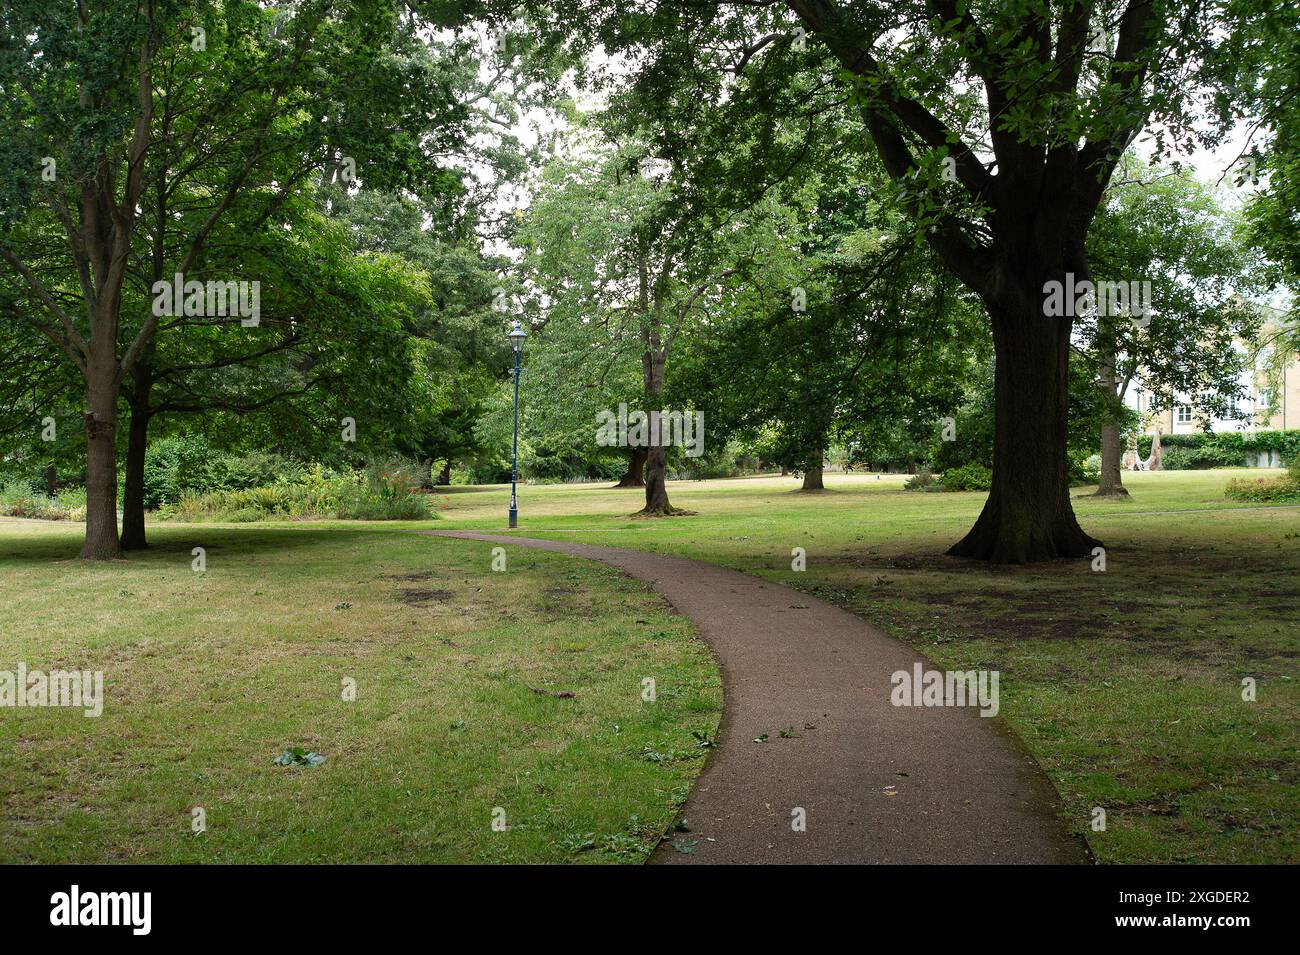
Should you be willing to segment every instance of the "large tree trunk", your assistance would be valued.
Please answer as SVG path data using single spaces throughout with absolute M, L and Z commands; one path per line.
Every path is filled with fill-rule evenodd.
M 825 434 L 819 438 L 819 446 L 806 463 L 803 474 L 802 491 L 824 491 L 823 476 Z
M 440 486 L 449 486 L 451 482 L 451 478 L 452 464 L 450 459 L 447 459 L 444 464 L 438 476 L 437 483 Z
M 1081 530 L 1070 504 L 1067 458 L 1068 364 L 1070 320 L 1044 316 L 1040 280 L 1023 284 L 1020 294 L 1007 295 L 1016 305 L 989 305 L 995 344 L 995 429 L 993 474 L 990 494 L 973 529 L 947 553 L 1004 563 L 1022 563 L 1062 557 L 1088 556 L 1098 543 Z
M 666 449 L 663 442 L 662 424 L 657 413 L 652 413 L 649 446 L 646 450 L 645 485 L 645 506 L 640 514 L 648 516 L 667 516 L 678 512 L 670 504 L 666 487 Z M 656 409 L 660 407 L 664 381 L 665 354 L 658 347 L 652 347 L 643 354 L 643 365 L 646 395 L 652 408 Z
M 635 487 L 642 487 L 646 486 L 645 473 L 648 456 L 648 449 L 640 447 L 631 448 L 626 473 L 614 487 L 618 488 Z
M 107 560 L 121 557 L 117 518 L 117 476 L 115 443 L 117 390 L 115 356 L 102 345 L 92 356 L 87 368 L 87 397 L 88 409 L 83 415 L 87 444 L 86 491 L 87 496 L 86 535 L 80 556 L 89 559 Z
M 145 364 L 137 364 L 128 398 L 131 411 L 129 426 L 123 493 L 121 546 L 123 550 L 139 550 L 147 548 L 145 524 L 144 477 L 149 425 L 151 420 L 150 397 L 153 370 Z
M 147 413 L 141 415 L 133 412 L 129 423 L 128 442 L 123 490 L 121 546 L 123 550 L 139 550 L 147 548 L 145 524 L 144 475 L 149 417 Z
M 1122 483 L 1122 469 L 1121 465 L 1122 453 L 1120 428 L 1116 425 L 1109 422 L 1101 427 L 1101 457 L 1100 480 L 1097 496 L 1107 496 L 1128 497 L 1129 493 Z
M 669 502 L 666 486 L 666 450 L 662 444 L 650 446 L 647 456 L 645 488 L 645 506 L 642 513 L 653 516 L 663 516 L 673 513 L 674 510 Z

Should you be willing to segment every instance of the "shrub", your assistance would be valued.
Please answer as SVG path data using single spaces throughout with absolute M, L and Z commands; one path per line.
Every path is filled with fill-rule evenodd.
M 1277 451 L 1283 460 L 1288 462 L 1300 455 L 1300 429 L 1256 431 L 1252 434 L 1238 431 L 1215 433 L 1199 432 L 1162 435 L 1162 468 L 1176 470 L 1245 466 L 1248 455 Z M 1141 435 L 1139 439 L 1139 453 L 1144 459 L 1150 456 L 1151 435 Z
M 1232 500 L 1255 503 L 1300 503 L 1300 483 L 1287 477 L 1254 479 L 1236 478 L 1230 480 L 1225 490 L 1225 496 Z
M 957 468 L 950 469 L 943 474 L 941 479 L 944 489 L 948 491 L 986 491 L 991 489 L 992 473 L 990 469 L 979 464 L 968 464 Z
M 84 488 L 68 488 L 51 497 L 33 489 L 27 481 L 11 481 L 0 488 L 0 515 L 35 519 L 85 521 L 86 495 Z
M 1174 471 L 1196 469 L 1196 455 L 1184 447 L 1173 447 L 1166 449 L 1162 449 L 1160 464 L 1160 469 Z
M 220 520 L 236 522 L 277 519 L 415 520 L 433 518 L 429 505 L 429 498 L 412 483 L 419 475 L 408 470 L 386 470 L 386 465 L 376 464 L 365 472 L 352 471 L 337 473 L 316 465 L 309 466 L 292 478 L 284 476 L 275 484 L 254 488 L 214 490 L 204 494 L 186 493 L 177 504 L 166 507 L 160 513 L 166 519 L 189 521 Z
M 927 469 L 922 469 L 915 475 L 911 477 L 905 482 L 903 486 L 905 490 L 915 490 L 928 488 L 937 484 L 937 480 L 933 474 Z
M 291 481 L 302 472 L 301 467 L 291 460 L 272 453 L 255 452 L 245 455 L 216 455 L 209 468 L 208 485 L 201 490 L 240 490 L 269 485 L 277 481 L 286 480 Z
M 702 458 L 700 459 L 688 459 L 677 465 L 668 467 L 666 477 L 670 480 L 706 480 L 738 477 L 743 473 L 734 460 Z
M 1255 503 L 1300 503 L 1300 461 L 1295 461 L 1291 466 L 1287 474 L 1281 477 L 1256 479 L 1236 478 L 1229 481 L 1225 490 L 1225 497 L 1234 500 Z
M 254 452 L 246 454 L 230 454 L 214 450 L 202 436 L 176 435 L 153 442 L 146 453 L 144 473 L 144 505 L 150 509 L 177 504 L 187 495 L 200 495 L 220 491 L 236 491 L 268 486 L 281 482 L 293 483 L 303 476 L 304 468 L 293 460 L 274 453 Z
M 1101 459 L 1099 454 L 1092 454 L 1081 460 L 1071 457 L 1069 461 L 1069 480 L 1072 487 L 1096 485 L 1100 484 L 1100 471 Z
M 144 506 L 152 510 L 165 504 L 178 502 L 187 492 L 200 493 L 210 489 L 209 474 L 213 453 L 206 439 L 199 436 L 176 435 L 153 442 L 146 452 L 144 468 Z

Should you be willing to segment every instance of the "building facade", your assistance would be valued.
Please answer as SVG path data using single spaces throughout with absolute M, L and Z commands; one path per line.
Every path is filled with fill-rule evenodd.
M 1244 372 L 1240 382 L 1242 397 L 1236 401 L 1237 415 L 1219 418 L 1198 408 L 1193 396 L 1175 393 L 1171 406 L 1160 407 L 1159 397 L 1146 389 L 1140 378 L 1131 383 L 1124 404 L 1140 414 L 1146 434 L 1189 434 L 1199 432 L 1286 430 L 1300 428 L 1300 354 L 1292 352 L 1287 357 L 1276 380 L 1270 381 L 1264 370 L 1273 360 L 1271 348 L 1262 349 L 1255 370 Z M 1281 467 L 1277 451 L 1248 456 L 1248 465 L 1264 467 Z

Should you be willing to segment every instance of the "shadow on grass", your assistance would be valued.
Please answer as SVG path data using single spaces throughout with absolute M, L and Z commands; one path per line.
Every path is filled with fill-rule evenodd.
M 148 530 L 149 547 L 142 551 L 127 551 L 120 562 L 105 562 L 104 566 L 147 562 L 153 556 L 189 555 L 194 547 L 202 546 L 209 556 L 221 552 L 254 555 L 273 551 L 279 553 L 292 548 L 315 546 L 326 541 L 335 542 L 360 539 L 373 536 L 373 529 L 341 529 L 337 527 L 296 527 L 258 528 L 254 525 L 243 527 L 205 527 L 201 525 L 155 526 Z M 6 528 L 18 528 L 19 534 L 0 533 L 0 565 L 44 564 L 77 559 L 83 541 L 84 525 L 67 523 L 65 533 L 53 535 L 41 524 L 2 524 Z M 22 536 L 21 531 L 25 527 L 40 528 L 35 532 Z

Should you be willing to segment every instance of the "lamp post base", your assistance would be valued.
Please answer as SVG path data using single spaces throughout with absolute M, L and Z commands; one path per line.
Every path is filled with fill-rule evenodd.
M 509 521 L 508 525 L 509 529 L 517 529 L 517 517 L 518 511 L 514 508 L 509 509 Z

